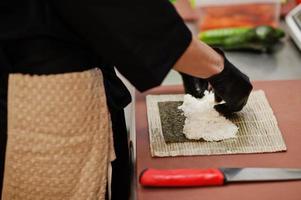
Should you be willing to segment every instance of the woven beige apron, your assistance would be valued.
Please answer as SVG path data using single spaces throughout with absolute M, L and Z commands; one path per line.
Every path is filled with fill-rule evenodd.
M 93 69 L 84 72 L 70 73 L 57 75 L 35 76 L 17 74 L 9 76 L 8 117 L 8 139 L 7 143 L 4 182 L 2 200 L 104 200 L 110 163 L 114 158 L 114 152 L 112 142 L 111 125 L 109 113 L 107 108 L 102 75 L 100 70 Z

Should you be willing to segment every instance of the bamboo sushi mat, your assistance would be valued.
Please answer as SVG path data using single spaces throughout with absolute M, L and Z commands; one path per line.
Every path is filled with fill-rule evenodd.
M 186 139 L 182 132 L 185 118 L 177 109 L 176 103 L 178 104 L 183 101 L 183 94 L 177 95 L 149 95 L 146 97 L 149 131 L 151 154 L 154 157 L 183 156 L 202 155 L 240 154 L 249 153 L 259 153 L 285 151 L 287 149 L 272 109 L 269 104 L 263 90 L 259 90 L 251 92 L 247 105 L 242 110 L 229 119 L 238 126 L 239 130 L 237 134 L 237 138 L 216 142 L 211 142 L 190 140 Z M 163 129 L 166 133 L 166 128 L 162 125 L 172 127 L 172 135 L 177 136 L 168 140 L 167 134 L 163 135 Z M 162 106 L 158 105 L 163 104 L 168 107 L 169 103 L 174 109 L 168 111 L 162 110 Z M 162 112 L 167 112 L 162 116 Z

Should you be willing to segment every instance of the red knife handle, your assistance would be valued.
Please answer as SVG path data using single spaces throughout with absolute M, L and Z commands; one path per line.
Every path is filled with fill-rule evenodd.
M 185 187 L 206 186 L 216 186 L 224 184 L 224 174 L 218 169 L 186 169 L 164 170 L 150 169 L 146 169 L 141 173 L 140 178 L 140 184 L 144 186 L 153 187 Z

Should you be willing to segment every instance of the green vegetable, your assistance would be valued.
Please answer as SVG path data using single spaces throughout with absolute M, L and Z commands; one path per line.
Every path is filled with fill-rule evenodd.
M 190 0 L 190 3 L 192 8 L 196 8 L 196 0 Z
M 196 7 L 196 3 L 195 0 L 189 0 L 191 7 L 194 8 Z M 168 0 L 172 3 L 174 3 L 178 0 Z
M 267 51 L 271 50 L 276 43 L 286 34 L 282 30 L 278 28 L 274 28 L 270 26 L 260 26 L 253 28 L 231 28 L 210 30 L 199 33 L 199 39 L 203 41 L 209 45 L 214 47 L 218 47 L 227 50 L 236 50 L 243 49 L 250 50 Z

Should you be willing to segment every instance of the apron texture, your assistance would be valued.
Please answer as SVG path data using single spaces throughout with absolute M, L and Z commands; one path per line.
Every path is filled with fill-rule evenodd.
M 111 162 L 115 157 L 113 145 L 110 114 L 107 107 L 102 74 L 99 69 L 92 69 L 82 72 L 69 73 L 54 75 L 33 75 L 13 74 L 9 75 L 8 98 L 8 119 L 6 155 L 2 200 L 104 200 L 107 186 Z

